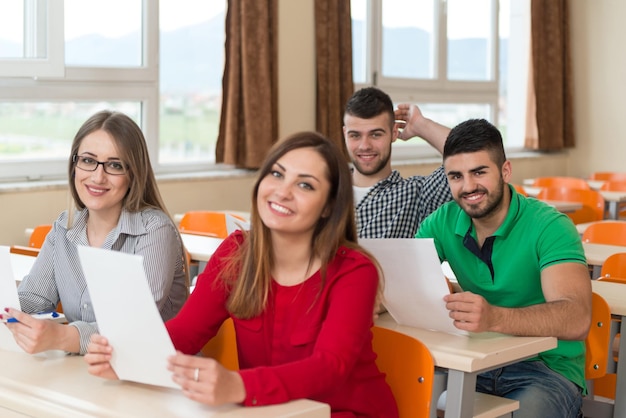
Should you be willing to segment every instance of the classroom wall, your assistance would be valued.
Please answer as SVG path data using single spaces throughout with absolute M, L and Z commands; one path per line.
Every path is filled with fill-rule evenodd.
M 626 166 L 622 163 L 624 152 L 623 139 L 626 135 L 622 105 L 618 101 L 626 96 L 626 84 L 622 82 L 622 74 L 626 73 L 626 55 L 618 53 L 623 31 L 621 26 L 626 15 L 626 3 L 619 0 L 571 0 L 573 69 L 574 75 L 575 125 L 577 133 L 577 149 L 557 154 L 513 156 L 513 182 L 520 183 L 525 178 L 550 175 L 567 175 L 586 176 L 593 171 L 608 170 L 626 171 Z M 315 129 L 315 66 L 314 53 L 313 0 L 279 0 L 279 131 L 281 137 L 300 130 Z M 159 179 L 159 185 L 169 211 L 173 214 L 192 209 L 227 209 L 249 211 L 251 187 L 254 181 L 254 172 L 225 176 L 220 175 L 175 179 Z M 41 223 L 51 223 L 67 205 L 67 187 L 63 185 L 51 185 L 35 188 L 0 187 L 0 245 L 26 244 L 25 229 Z M 437 160 L 427 163 L 396 166 L 403 176 L 428 173 L 438 166 Z

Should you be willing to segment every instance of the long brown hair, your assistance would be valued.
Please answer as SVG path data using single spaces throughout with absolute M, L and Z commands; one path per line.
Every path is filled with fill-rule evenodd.
M 351 173 L 339 148 L 327 138 L 316 132 L 300 132 L 286 138 L 273 146 L 259 171 L 257 179 L 253 188 L 251 209 L 251 228 L 243 244 L 230 260 L 226 262 L 226 267 L 222 272 L 222 280 L 232 287 L 227 305 L 228 310 L 235 316 L 242 318 L 249 318 L 259 315 L 266 307 L 272 279 L 271 274 L 274 258 L 270 230 L 261 220 L 258 212 L 257 203 L 259 184 L 271 171 L 275 163 L 285 154 L 295 149 L 310 148 L 317 152 L 326 162 L 326 175 L 331 187 L 326 205 L 329 216 L 319 218 L 311 242 L 311 258 L 318 256 L 321 260 L 321 275 L 324 282 L 327 267 L 334 257 L 340 245 L 355 248 L 367 254 L 358 246 L 357 241 Z

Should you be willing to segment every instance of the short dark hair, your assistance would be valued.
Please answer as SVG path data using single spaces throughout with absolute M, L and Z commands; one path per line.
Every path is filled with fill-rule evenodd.
M 393 125 L 395 119 L 393 102 L 388 94 L 377 88 L 373 87 L 366 87 L 355 92 L 348 101 L 345 108 L 344 115 L 349 115 L 364 119 L 370 119 L 384 113 L 388 114 L 390 118 L 390 123 Z
M 450 132 L 444 145 L 443 156 L 444 161 L 451 156 L 463 153 L 471 153 L 481 151 L 488 151 L 493 161 L 500 167 L 505 163 L 506 157 L 501 134 L 497 128 L 485 119 L 470 119 L 455 126 Z

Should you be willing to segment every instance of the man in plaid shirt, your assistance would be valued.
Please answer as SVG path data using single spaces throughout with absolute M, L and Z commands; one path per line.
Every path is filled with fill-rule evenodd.
M 398 138 L 406 140 L 418 135 L 441 153 L 448 134 L 449 129 L 423 116 L 416 105 L 400 104 L 394 113 L 392 100 L 385 92 L 373 87 L 368 87 L 355 92 L 345 107 L 343 129 L 346 146 L 353 164 L 353 186 L 355 197 L 357 229 L 360 238 L 413 238 L 422 220 L 441 205 L 452 199 L 446 175 L 442 166 L 427 176 L 413 176 L 405 179 L 395 170 L 391 168 L 391 145 Z

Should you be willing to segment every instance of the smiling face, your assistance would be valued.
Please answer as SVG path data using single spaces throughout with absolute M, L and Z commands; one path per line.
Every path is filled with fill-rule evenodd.
M 286 153 L 278 159 L 269 172 L 259 183 L 256 202 L 260 218 L 273 234 L 303 234 L 310 238 L 320 217 L 324 217 L 330 191 L 326 161 L 313 149 L 308 147 L 295 149 Z
M 474 219 L 481 219 L 492 218 L 507 210 L 507 206 L 503 205 L 506 185 L 510 179 L 511 171 L 510 162 L 506 160 L 501 169 L 491 158 L 488 151 L 477 151 L 479 152 L 462 153 L 450 156 L 445 159 L 444 165 L 451 191 L 455 200 L 468 215 Z
M 98 165 L 95 171 L 87 171 L 74 167 L 74 183 L 78 196 L 90 213 L 90 216 L 119 217 L 121 212 L 124 198 L 128 191 L 130 182 L 128 174 L 120 175 L 112 175 L 105 172 L 102 165 Z M 84 137 L 78 149 L 77 156 L 82 157 L 88 157 L 100 162 L 115 161 L 121 161 L 114 139 L 104 130 L 97 130 Z
M 356 172 L 354 177 L 356 186 L 366 187 L 373 185 L 377 182 L 389 176 L 391 172 L 391 144 L 398 138 L 398 132 L 392 121 L 390 121 L 388 113 L 382 113 L 370 119 L 364 119 L 348 114 L 344 115 L 344 125 L 343 129 L 346 146 Z

